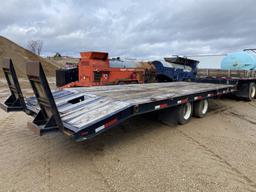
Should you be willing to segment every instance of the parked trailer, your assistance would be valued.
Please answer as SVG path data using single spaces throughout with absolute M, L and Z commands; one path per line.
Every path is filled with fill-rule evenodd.
M 254 70 L 232 70 L 212 69 L 198 69 L 197 75 L 196 82 L 216 83 L 225 84 L 229 84 L 236 85 L 237 89 L 237 91 L 233 94 L 236 96 L 250 101 L 256 98 L 256 71 Z
M 112 86 L 87 87 L 73 88 L 51 91 L 41 64 L 38 62 L 31 62 L 27 63 L 27 75 L 35 96 L 27 98 L 23 98 L 19 83 L 11 60 L 5 60 L 3 68 L 11 93 L 10 100 L 0 105 L 5 111 L 23 110 L 28 114 L 34 116 L 34 120 L 28 125 L 32 130 L 41 135 L 47 131 L 58 130 L 78 141 L 82 141 L 91 138 L 108 130 L 131 117 L 142 114 L 161 110 L 167 114 L 170 109 L 175 109 L 173 114 L 179 124 L 184 124 L 189 121 L 193 113 L 197 117 L 203 117 L 207 113 L 208 107 L 208 99 L 216 97 L 237 91 L 236 85 L 212 84 L 203 83 L 181 82 L 143 84 L 118 85 Z

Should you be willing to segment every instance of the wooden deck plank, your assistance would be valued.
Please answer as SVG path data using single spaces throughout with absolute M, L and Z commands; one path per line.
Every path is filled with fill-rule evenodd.
M 229 87 L 229 85 L 215 84 L 198 83 L 184 82 L 174 82 L 170 83 L 160 83 L 132 85 L 121 85 L 113 86 L 97 87 L 81 88 L 77 89 L 76 87 L 72 89 L 80 92 L 84 92 L 97 95 L 98 96 L 104 96 L 109 97 L 116 100 L 125 101 L 129 100 L 130 102 L 135 103 L 139 102 L 139 101 L 143 100 L 143 102 L 147 100 L 149 101 L 153 99 L 162 98 L 177 97 L 182 96 L 188 94 L 199 93 L 203 91 L 207 91 L 219 89 Z

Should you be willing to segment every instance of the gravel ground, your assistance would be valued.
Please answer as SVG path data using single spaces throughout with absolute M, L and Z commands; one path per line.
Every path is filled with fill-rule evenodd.
M 82 143 L 77 143 L 58 133 L 52 133 L 40 137 L 33 134 L 27 127 L 27 122 L 33 119 L 22 113 L 6 113 L 0 110 L 0 191 L 24 192 L 29 191 L 45 192 L 54 191 L 68 192 L 73 191 L 130 191 L 204 191 L 221 191 L 225 192 L 244 191 L 256 191 L 256 102 L 248 102 L 225 99 L 221 100 L 211 101 L 211 110 L 205 118 L 201 119 L 193 118 L 189 124 L 183 126 L 167 125 L 155 120 L 149 116 L 142 116 L 134 118 L 96 138 Z M 0 98 L 8 94 L 8 90 L 0 85 Z

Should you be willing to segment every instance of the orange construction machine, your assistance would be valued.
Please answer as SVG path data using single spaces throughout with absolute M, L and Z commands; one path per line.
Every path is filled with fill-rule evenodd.
M 61 69 L 56 71 L 56 82 L 57 86 L 62 87 L 76 87 L 93 86 L 97 86 L 119 84 L 142 83 L 144 82 L 145 70 L 141 68 L 114 68 L 110 67 L 110 61 L 107 53 L 103 52 L 80 52 L 81 57 L 77 68 L 65 69 Z

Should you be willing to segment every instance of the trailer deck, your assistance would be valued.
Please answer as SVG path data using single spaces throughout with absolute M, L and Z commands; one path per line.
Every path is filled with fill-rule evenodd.
M 187 97 L 190 95 L 195 95 L 207 93 L 213 91 L 219 91 L 226 90 L 228 88 L 232 88 L 235 86 L 229 85 L 212 84 L 200 83 L 178 82 L 173 82 L 169 83 L 140 84 L 132 85 L 126 85 L 106 86 L 82 88 L 76 88 L 66 89 L 61 91 L 53 92 L 53 96 L 59 113 L 65 127 L 67 127 L 73 131 L 77 132 L 88 127 L 89 126 L 98 122 L 130 107 L 133 107 L 144 104 L 153 104 L 160 101 L 180 99 L 183 97 Z M 35 96 L 26 100 L 28 108 L 37 114 L 40 109 L 38 105 Z

